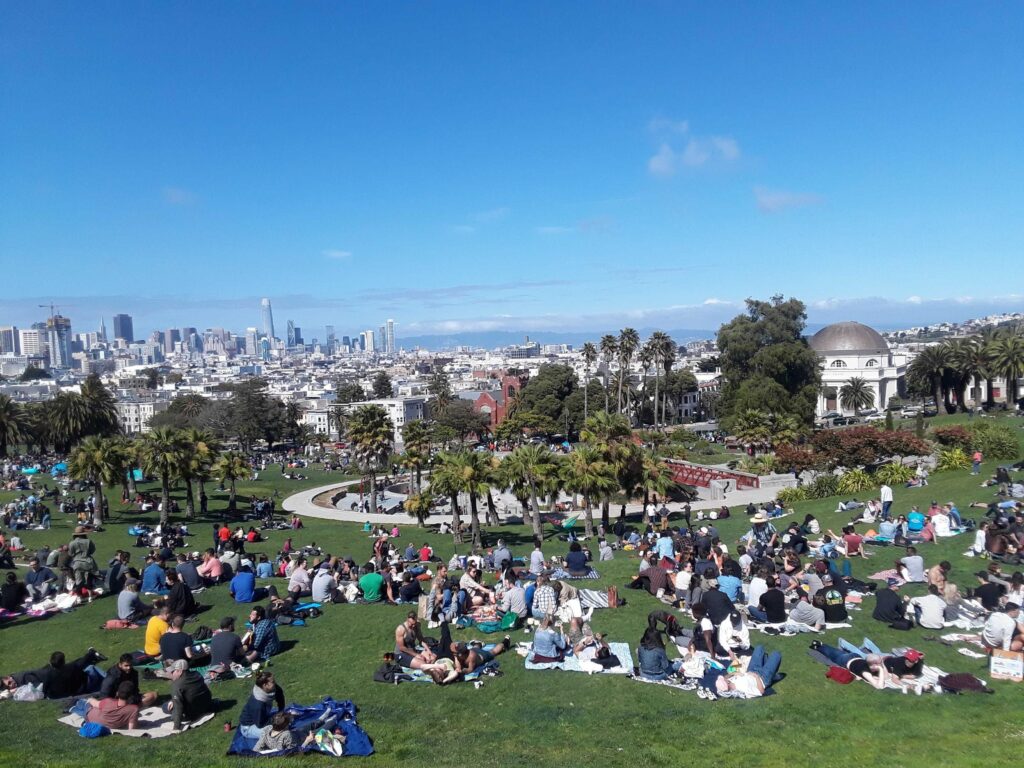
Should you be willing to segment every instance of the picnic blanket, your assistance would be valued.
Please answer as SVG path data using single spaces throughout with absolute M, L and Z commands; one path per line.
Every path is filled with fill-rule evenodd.
M 902 578 L 899 572 L 895 569 L 886 569 L 869 576 L 869 579 L 879 581 L 885 581 L 889 579 L 894 579 L 898 581 L 900 586 L 906 583 Z
M 582 608 L 609 608 L 608 597 L 608 592 L 605 590 L 594 590 L 581 588 L 576 592 Z
M 333 722 L 332 728 L 341 730 L 345 737 L 343 756 L 368 756 L 374 753 L 372 741 L 368 735 L 356 722 L 357 706 L 350 700 L 337 701 L 330 697 L 325 697 L 320 703 L 308 706 L 292 704 L 285 709 L 293 716 L 292 730 L 302 734 L 316 729 L 320 725 Z M 257 740 L 247 738 L 237 729 L 226 754 L 247 757 L 275 757 L 303 752 L 323 754 L 315 743 L 295 747 L 291 749 L 260 753 L 253 750 Z
M 186 730 L 199 727 L 214 718 L 215 713 L 210 713 L 194 721 L 183 723 L 180 731 L 174 729 L 173 714 L 165 713 L 161 707 L 155 706 L 142 709 L 139 714 L 139 727 L 134 730 L 112 729 L 111 734 L 145 738 L 161 738 L 178 734 Z M 57 720 L 78 730 L 85 721 L 82 715 L 75 713 L 71 713 Z
M 790 621 L 775 623 L 756 623 L 751 620 L 748 624 L 750 628 L 755 629 L 765 634 L 774 635 L 793 635 L 801 633 L 819 633 L 819 631 L 809 625 L 798 622 Z M 830 630 L 853 627 L 851 623 L 845 622 L 836 622 L 834 623 L 826 623 L 825 629 Z
M 538 670 L 559 669 L 565 671 L 584 672 L 592 674 L 599 673 L 604 673 L 625 675 L 631 673 L 632 661 L 631 651 L 628 643 L 613 642 L 608 644 L 611 654 L 618 658 L 620 663 L 619 667 L 605 668 L 592 662 L 596 649 L 592 647 L 586 649 L 578 656 L 569 656 L 564 660 L 560 662 L 534 663 L 532 649 L 526 657 L 525 664 L 527 670 Z
M 550 578 L 556 580 L 595 580 L 600 578 L 600 574 L 592 568 L 585 575 L 573 575 L 569 572 L 561 568 L 557 568 L 550 573 Z

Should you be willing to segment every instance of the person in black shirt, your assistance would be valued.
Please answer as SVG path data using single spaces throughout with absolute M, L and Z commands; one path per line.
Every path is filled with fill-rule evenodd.
M 709 579 L 707 582 L 709 589 L 702 595 L 701 602 L 706 608 L 708 617 L 716 626 L 721 624 L 731 614 L 735 607 L 730 598 L 719 590 L 717 579 Z
M 121 655 L 117 663 L 108 670 L 106 676 L 101 684 L 97 698 L 117 698 L 118 689 L 123 682 L 131 683 L 134 692 L 128 702 L 145 707 L 152 706 L 157 700 L 157 692 L 148 692 L 142 695 L 139 689 L 139 674 L 133 667 L 134 658 L 132 654 L 127 653 Z
M 180 730 L 184 721 L 193 721 L 212 711 L 214 703 L 211 693 L 201 675 L 188 669 L 188 663 L 182 659 L 172 663 L 169 673 L 171 681 L 171 701 L 164 705 L 164 711 L 174 715 L 174 729 Z
M 976 576 L 982 584 L 974 590 L 974 596 L 982 605 L 987 611 L 995 611 L 1001 609 L 1001 599 L 1006 593 L 1006 587 L 998 582 L 989 580 L 987 571 L 979 571 Z
M 0 588 L 0 607 L 12 613 L 21 611 L 24 603 L 29 596 L 27 589 L 23 583 L 18 581 L 16 573 L 11 572 L 7 574 L 5 583 Z
M 896 579 L 890 578 L 887 582 L 887 588 L 876 590 L 876 604 L 872 615 L 874 619 L 889 624 L 906 620 L 904 599 L 898 593 L 900 582 Z
M 914 649 L 907 649 L 903 655 L 883 657 L 883 665 L 890 674 L 899 679 L 915 679 L 921 676 L 923 669 L 923 662 L 924 654 Z
M 240 638 L 235 632 L 235 617 L 227 616 L 220 621 L 220 631 L 214 634 L 210 642 L 211 666 L 227 668 L 233 663 L 242 663 L 246 661 L 245 653 Z
M 423 592 L 422 587 L 419 581 L 413 577 L 411 573 L 407 572 L 403 573 L 402 585 L 399 590 L 399 595 L 401 600 L 406 603 L 416 603 Z
M 758 607 L 749 606 L 748 611 L 751 618 L 757 621 L 775 624 L 785 622 L 787 618 L 784 593 L 777 588 L 777 581 L 775 576 L 770 574 L 765 577 L 765 581 L 768 588 L 760 597 Z
M 179 614 L 187 617 L 197 612 L 197 604 L 190 590 L 179 578 L 176 571 L 168 571 L 165 580 L 169 591 L 166 597 L 166 603 L 172 614 Z

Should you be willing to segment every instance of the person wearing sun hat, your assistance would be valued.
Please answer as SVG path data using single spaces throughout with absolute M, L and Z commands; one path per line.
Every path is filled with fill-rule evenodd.
M 778 533 L 774 526 L 770 523 L 767 514 L 763 511 L 758 511 L 751 519 L 752 526 L 745 538 L 748 549 L 754 553 L 755 559 L 766 556 L 770 556 L 774 553 L 774 549 L 778 542 Z

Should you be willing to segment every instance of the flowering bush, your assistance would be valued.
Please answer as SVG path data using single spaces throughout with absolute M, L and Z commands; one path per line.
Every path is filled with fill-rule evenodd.
M 943 447 L 956 447 L 965 450 L 969 450 L 972 444 L 972 435 L 968 430 L 960 426 L 950 426 L 948 427 L 937 427 L 932 430 L 932 434 L 935 440 Z

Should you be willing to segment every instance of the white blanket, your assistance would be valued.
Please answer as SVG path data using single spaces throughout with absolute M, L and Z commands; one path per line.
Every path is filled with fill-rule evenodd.
M 160 738 L 175 735 L 189 729 L 199 727 L 213 718 L 216 713 L 210 713 L 195 721 L 183 723 L 181 731 L 174 730 L 173 715 L 164 712 L 161 707 L 148 707 L 139 712 L 139 726 L 136 730 L 112 729 L 113 734 L 136 737 Z M 79 730 L 85 719 L 76 714 L 69 714 L 58 721 Z

